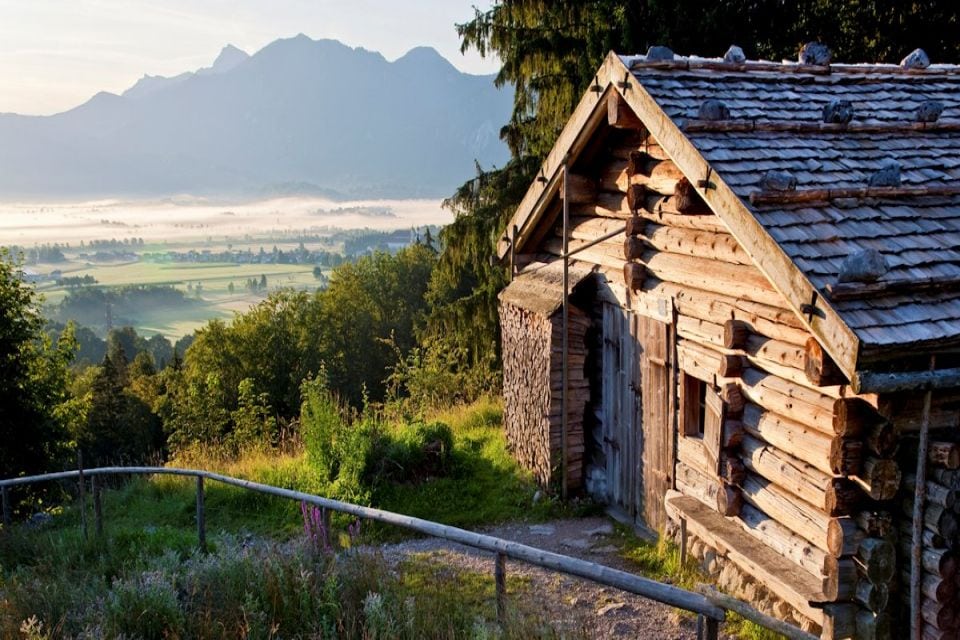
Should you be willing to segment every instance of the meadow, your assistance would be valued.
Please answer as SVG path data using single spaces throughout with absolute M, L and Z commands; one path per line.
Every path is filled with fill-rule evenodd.
M 188 306 L 165 309 L 154 309 L 135 319 L 135 327 L 140 334 L 148 337 L 155 334 L 161 334 L 174 340 L 190 333 L 214 319 L 228 320 L 237 312 L 242 312 L 264 299 L 269 292 L 280 289 L 313 290 L 320 284 L 313 274 L 313 265 L 279 264 L 171 263 L 132 261 L 116 263 L 88 264 L 69 263 L 56 265 L 67 276 L 90 276 L 96 279 L 97 286 L 112 287 L 131 285 L 169 285 L 186 292 L 196 303 Z M 37 289 L 44 297 L 46 304 L 53 305 L 59 303 L 71 290 L 67 287 L 48 282 L 38 284 Z M 259 281 L 262 276 L 266 276 L 269 288 L 253 293 L 245 288 L 245 283 L 251 278 Z M 44 269 L 55 265 L 42 265 Z

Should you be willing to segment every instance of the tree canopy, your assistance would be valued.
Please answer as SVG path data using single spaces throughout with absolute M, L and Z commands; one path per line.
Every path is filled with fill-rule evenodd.
M 65 460 L 69 442 L 68 427 L 71 418 L 67 390 L 67 366 L 72 358 L 75 346 L 71 327 L 64 331 L 56 344 L 44 333 L 44 320 L 40 313 L 37 296 L 32 287 L 25 283 L 19 266 L 5 250 L 0 250 L 0 443 L 0 464 L 5 476 L 32 474 L 55 468 Z

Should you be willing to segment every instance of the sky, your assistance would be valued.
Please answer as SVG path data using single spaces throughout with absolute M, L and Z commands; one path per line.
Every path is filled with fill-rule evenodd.
M 0 0 L 0 112 L 42 115 L 60 112 L 81 104 L 100 90 L 121 93 L 145 74 L 169 76 L 210 65 L 224 45 L 232 44 L 251 54 L 276 39 L 303 33 L 314 39 L 329 38 L 382 53 L 389 60 L 396 59 L 415 46 L 432 46 L 461 70 L 471 73 L 493 73 L 499 68 L 496 59 L 481 59 L 474 51 L 462 56 L 454 24 L 472 18 L 475 6 L 484 11 L 493 0 Z

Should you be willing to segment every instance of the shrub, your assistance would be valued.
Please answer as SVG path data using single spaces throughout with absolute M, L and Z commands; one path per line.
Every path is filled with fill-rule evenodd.
M 371 410 L 351 420 L 344 417 L 349 414 L 319 380 L 310 380 L 303 384 L 303 401 L 300 420 L 304 444 L 310 461 L 338 497 L 355 502 L 369 502 L 373 492 L 384 483 L 409 483 L 444 475 L 450 471 L 454 444 L 452 430 L 441 422 L 404 424 L 390 428 Z
M 450 470 L 454 445 L 452 430 L 445 423 L 437 422 L 426 424 L 421 422 L 402 426 L 386 440 L 385 447 L 375 478 L 380 481 L 402 482 L 416 482 L 431 477 L 445 476 Z
M 106 599 L 104 606 L 105 630 L 110 637 L 130 636 L 150 640 L 160 640 L 177 636 L 183 632 L 184 617 L 180 609 L 176 591 L 170 577 L 162 572 L 145 572 L 128 579 L 116 581 Z
M 342 407 L 320 378 L 305 380 L 301 387 L 302 402 L 300 420 L 302 439 L 309 459 L 324 481 L 333 481 L 339 470 L 339 462 L 337 452 L 339 440 L 343 437 L 345 426 L 342 417 Z

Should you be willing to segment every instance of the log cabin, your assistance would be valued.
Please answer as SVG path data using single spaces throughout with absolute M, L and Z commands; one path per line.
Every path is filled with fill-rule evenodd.
M 960 66 L 932 65 L 920 49 L 898 64 L 834 64 L 826 47 L 811 42 L 795 62 L 748 61 L 736 46 L 722 59 L 677 56 L 664 46 L 640 56 L 608 55 L 498 241 L 497 255 L 511 266 L 511 282 L 499 297 L 504 361 L 505 428 L 512 452 L 546 485 L 588 493 L 635 522 L 676 540 L 725 588 L 762 609 L 825 638 L 959 638 L 958 586 L 960 447 Z

